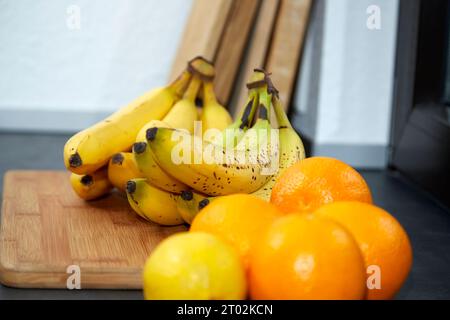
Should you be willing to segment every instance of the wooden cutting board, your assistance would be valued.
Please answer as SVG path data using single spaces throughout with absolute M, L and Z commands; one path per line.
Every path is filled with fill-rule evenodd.
M 219 102 L 228 107 L 229 99 L 235 84 L 235 80 L 237 75 L 251 30 L 259 7 L 260 1 L 252 0 L 240 0 L 234 2 L 232 7 L 220 42 L 220 46 L 214 61 L 216 72 L 214 83 L 216 95 Z
M 248 96 L 248 91 L 246 84 L 249 80 L 255 68 L 264 68 L 272 36 L 273 30 L 277 17 L 280 0 L 263 0 L 257 14 L 255 25 L 247 44 L 247 51 L 241 66 L 241 73 L 237 81 L 236 92 L 237 97 L 236 98 L 235 103 L 230 109 L 235 118 L 245 106 Z
M 67 279 L 72 274 L 67 272 L 70 265 L 80 266 L 81 288 L 138 289 L 142 287 L 141 273 L 144 262 L 152 250 L 161 240 L 174 233 L 187 230 L 185 226 L 165 227 L 150 223 L 137 216 L 129 207 L 126 198 L 117 192 L 96 201 L 86 202 L 78 198 L 73 192 L 69 183 L 69 173 L 60 171 L 12 171 L 5 173 L 0 234 L 0 282 L 8 286 L 30 288 L 66 288 Z
M 196 56 L 200 55 L 213 62 L 219 46 L 221 38 L 225 28 L 230 10 L 235 0 L 194 0 L 192 6 L 191 11 L 187 22 L 184 28 L 184 32 L 179 45 L 175 59 L 173 63 L 170 79 L 172 82 L 186 67 L 187 62 Z
M 270 50 L 266 64 L 266 69 L 272 73 L 272 80 L 279 92 L 280 99 L 284 106 L 286 112 L 289 108 L 295 81 L 297 77 L 299 60 L 306 37 L 306 31 L 312 4 L 312 0 L 281 0 L 277 20 L 272 37 L 273 37 Z

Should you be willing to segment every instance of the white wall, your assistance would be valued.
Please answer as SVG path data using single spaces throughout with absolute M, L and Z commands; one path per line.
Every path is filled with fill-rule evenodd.
M 299 93 L 295 102 L 300 121 L 314 145 L 314 154 L 337 156 L 357 166 L 376 167 L 385 166 L 389 139 L 392 96 L 393 91 L 398 7 L 398 0 L 329 0 L 321 3 L 321 12 L 315 12 L 321 19 L 310 33 L 306 46 L 302 67 L 308 70 L 302 72 L 299 83 Z M 381 30 L 368 30 L 366 23 L 369 16 L 366 11 L 370 5 L 377 5 L 381 10 Z M 318 82 L 316 87 L 310 88 L 313 82 Z M 317 47 L 317 37 L 321 42 Z
M 56 1 L 42 0 L 0 0 L 0 129 L 19 129 L 76 130 L 112 111 L 153 87 L 165 84 L 191 4 L 192 0 L 172 0 L 168 1 L 148 0 L 60 0 Z M 69 11 L 74 5 L 80 9 L 80 29 L 73 28 L 74 11 Z

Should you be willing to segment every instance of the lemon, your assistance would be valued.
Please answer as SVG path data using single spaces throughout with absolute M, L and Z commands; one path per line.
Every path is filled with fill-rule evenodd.
M 143 282 L 144 296 L 146 300 L 161 299 L 200 299 L 204 300 L 211 299 L 244 299 L 246 295 L 246 281 L 244 269 L 237 253 L 233 248 L 213 235 L 201 232 L 187 232 L 174 235 L 161 242 L 152 253 L 146 262 L 143 273 Z

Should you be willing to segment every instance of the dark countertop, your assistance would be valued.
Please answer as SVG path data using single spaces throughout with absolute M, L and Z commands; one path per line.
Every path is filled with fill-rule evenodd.
M 394 172 L 382 171 L 361 171 L 370 186 L 373 194 L 374 202 L 394 215 L 405 228 L 411 239 L 414 255 L 413 269 L 407 281 L 398 295 L 396 299 L 450 299 L 450 210 L 437 204 L 424 192 Z M 12 169 L 63 169 L 62 152 L 64 144 L 68 137 L 64 135 L 22 134 L 0 133 L 0 175 L 3 184 L 3 176 L 6 171 Z M 7 299 L 97 299 L 142 299 L 142 291 L 134 290 L 62 290 L 20 289 L 10 288 L 0 285 L 0 300 Z M 0 185 L 0 194 L 4 186 Z

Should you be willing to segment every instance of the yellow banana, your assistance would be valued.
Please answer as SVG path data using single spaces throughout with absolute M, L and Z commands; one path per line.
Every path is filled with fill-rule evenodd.
M 145 142 L 146 140 L 146 134 L 147 130 L 153 127 L 162 127 L 171 128 L 171 126 L 164 122 L 164 118 L 163 120 L 152 120 L 142 127 L 138 133 L 136 137 L 136 141 L 134 142 Z
M 160 168 L 155 159 L 151 149 L 147 147 L 146 138 L 148 129 L 156 127 L 173 128 L 185 129 L 192 133 L 194 129 L 194 121 L 197 120 L 198 112 L 195 106 L 195 100 L 201 85 L 200 77 L 212 77 L 214 74 L 214 69 L 211 64 L 207 62 L 201 57 L 198 57 L 189 62 L 188 67 L 191 73 L 195 74 L 182 100 L 178 101 L 170 112 L 160 121 L 153 120 L 142 127 L 136 138 L 136 142 L 133 146 L 133 153 L 139 169 L 151 184 L 163 190 L 175 193 L 179 193 L 189 188 L 184 184 L 172 177 Z
M 147 130 L 153 127 L 164 127 L 169 128 L 171 127 L 164 122 L 154 120 L 145 125 L 138 134 L 136 142 L 133 146 L 132 151 L 133 156 L 139 170 L 149 183 L 165 191 L 179 194 L 184 190 L 189 189 L 186 185 L 180 182 L 166 173 L 157 163 L 151 150 L 147 145 L 146 138 Z
M 127 182 L 134 178 L 142 178 L 143 176 L 137 167 L 134 158 L 133 154 L 128 152 L 121 152 L 113 155 L 109 162 L 108 167 L 108 178 L 112 185 L 121 191 L 125 192 Z
M 154 120 L 145 125 L 138 134 L 136 142 L 133 146 L 132 150 L 135 161 L 143 177 L 147 178 L 147 181 L 153 185 L 163 190 L 170 192 L 179 194 L 184 190 L 188 190 L 187 186 L 169 175 L 158 165 L 150 148 L 147 146 L 146 139 L 147 130 L 153 127 L 164 127 L 169 128 L 171 127 L 162 121 L 156 121 Z
M 142 175 L 146 178 L 149 183 L 165 191 L 180 194 L 183 190 L 187 190 L 188 188 L 185 184 L 163 171 L 155 159 L 152 151 L 146 142 L 138 142 L 133 145 L 132 151 L 137 165 Z
M 209 153 L 214 154 L 223 154 L 223 149 L 212 144 L 204 142 L 205 147 L 196 152 L 188 152 L 189 149 L 194 150 L 195 146 L 203 144 L 201 138 L 189 135 L 185 132 L 174 129 L 160 128 L 155 128 L 154 133 L 149 138 L 148 143 L 155 155 L 157 163 L 169 174 L 197 191 L 211 195 L 223 195 L 237 193 L 250 193 L 260 188 L 270 177 L 260 174 L 264 167 L 261 163 L 239 163 L 237 158 L 233 156 L 227 158 L 230 163 L 213 160 L 209 162 L 200 159 L 199 163 L 195 163 L 195 154 Z M 189 141 L 186 143 L 171 141 L 174 136 L 181 137 L 182 141 Z M 187 154 L 187 156 L 178 156 L 181 154 Z
M 303 144 L 299 136 L 292 127 L 280 101 L 275 93 L 271 101 L 275 111 L 277 121 L 279 125 L 279 168 L 277 173 L 264 185 L 258 190 L 252 193 L 254 195 L 269 202 L 272 189 L 277 179 L 282 173 L 286 169 L 297 162 L 305 158 L 305 153 Z M 183 196 L 179 197 L 176 199 L 178 210 L 187 223 L 191 223 L 193 219 L 201 209 L 207 205 L 217 197 L 209 197 L 193 192 L 185 191 Z
M 145 151 L 140 153 L 133 152 L 136 160 L 143 163 L 141 167 L 146 174 L 148 182 L 164 190 L 174 193 L 181 194 L 171 197 L 176 203 L 178 211 L 185 222 L 190 224 L 192 220 L 195 216 L 202 204 L 205 205 L 209 202 L 204 195 L 194 192 L 187 186 L 175 179 L 168 176 L 173 181 L 169 182 L 164 171 L 159 166 L 151 155 L 152 155 L 151 149 L 147 147 L 146 140 L 147 131 L 150 137 L 154 132 L 147 130 L 156 127 L 163 128 L 170 128 L 164 121 L 152 121 L 144 126 L 139 133 L 136 140 L 137 142 L 136 149 Z M 235 130 L 241 132 L 245 132 L 253 120 L 254 115 L 256 111 L 259 99 L 256 90 L 253 89 L 249 91 L 249 98 L 238 119 L 231 125 L 227 127 L 231 130 Z M 157 177 L 153 180 L 151 177 Z M 138 144 L 143 142 L 146 144 Z
M 161 190 L 147 183 L 146 179 L 139 178 L 141 179 L 133 179 L 128 181 L 126 189 L 127 197 L 130 204 L 134 211 L 144 218 L 150 221 L 163 225 L 178 225 L 183 223 L 183 219 L 178 212 L 175 200 L 176 195 Z
M 194 75 L 182 99 L 178 101 L 164 118 L 163 122 L 170 126 L 174 128 L 180 129 L 184 129 L 191 133 L 195 132 L 194 131 L 194 125 L 198 115 L 197 108 L 195 104 L 195 100 L 201 85 L 201 79 L 196 75 Z
M 273 99 L 273 104 L 279 126 L 279 167 L 277 173 L 260 189 L 252 194 L 259 197 L 269 202 L 273 186 L 277 179 L 282 173 L 286 169 L 301 160 L 305 158 L 305 150 L 300 136 L 296 133 L 291 124 L 278 97 L 274 96 Z
M 213 81 L 204 81 L 203 84 L 203 108 L 200 120 L 201 120 L 203 132 L 212 129 L 216 129 L 222 131 L 228 127 L 232 123 L 232 119 L 228 111 L 223 106 L 219 104 L 214 93 Z
M 190 127 L 193 121 L 189 120 L 188 118 L 195 118 L 191 115 L 187 118 L 184 113 L 172 110 L 176 107 L 174 106 L 173 108 L 161 121 L 157 120 L 151 120 L 140 129 L 136 137 L 136 142 L 146 142 L 146 133 L 149 128 L 156 127 L 161 127 L 176 128 L 180 129 Z M 201 85 L 199 78 L 213 79 L 214 75 L 214 68 L 210 62 L 199 56 L 188 62 L 188 72 L 196 75 L 196 81 L 191 81 L 188 88 L 191 91 L 185 93 L 183 98 L 193 101 L 196 97 Z M 200 112 L 196 106 L 197 114 L 194 121 L 199 117 Z
M 193 220 L 199 211 L 210 202 L 207 197 L 201 194 L 188 190 L 182 192 L 180 195 L 173 199 L 175 200 L 178 212 L 186 223 L 191 224 Z
M 254 73 L 253 73 L 247 86 L 249 88 L 248 95 L 248 99 L 245 106 L 242 109 L 238 117 L 235 122 L 228 126 L 222 134 L 223 136 L 223 140 L 222 144 L 226 147 L 231 146 L 236 146 L 246 132 L 248 128 L 252 126 L 254 118 L 259 102 L 258 88 L 259 88 L 258 84 L 262 85 L 261 84 L 265 79 L 265 73 L 258 70 L 256 68 Z
M 235 148 L 224 148 L 202 140 L 201 137 L 189 135 L 188 133 L 179 130 L 166 128 L 152 128 L 148 130 L 147 141 L 155 156 L 157 162 L 163 170 L 193 189 L 211 196 L 224 195 L 236 193 L 250 193 L 259 189 L 271 176 L 263 174 L 269 161 L 267 154 L 261 153 L 258 144 L 262 136 L 267 136 L 270 131 L 269 109 L 271 96 L 267 91 L 267 84 L 260 92 L 260 107 L 259 118 L 252 129 L 247 130 L 244 136 Z M 181 138 L 181 142 L 176 141 Z M 207 159 L 202 156 L 207 155 Z
M 153 119 L 160 119 L 165 116 L 184 90 L 191 77 L 190 73 L 186 71 L 170 85 L 165 87 L 152 90 L 97 124 L 76 134 L 67 141 L 64 148 L 64 158 L 65 166 L 71 171 L 78 174 L 86 174 L 91 173 L 108 163 L 109 159 L 116 153 L 128 150 L 135 141 L 139 129 L 148 122 Z
M 139 132 L 137 136 L 136 141 L 132 148 L 132 152 L 136 163 L 143 177 L 147 178 L 148 182 L 157 187 L 163 190 L 175 193 L 180 193 L 184 190 L 188 189 L 188 187 L 162 170 L 155 160 L 151 149 L 147 145 L 146 140 L 147 129 L 155 127 L 160 127 L 170 128 L 172 127 L 165 121 L 165 118 L 161 121 L 153 120 L 146 124 Z M 187 117 L 186 127 L 192 120 Z M 181 116 L 180 120 L 183 119 Z
M 190 189 L 187 185 L 183 183 L 171 176 L 162 169 L 156 161 L 154 154 L 147 144 L 147 132 L 151 137 L 153 134 L 151 128 L 171 128 L 164 119 L 161 121 L 153 120 L 144 126 L 139 132 L 135 143 L 132 148 L 134 157 L 138 167 L 143 174 L 151 184 L 163 190 L 170 192 L 180 194 L 182 191 Z M 252 121 L 256 108 L 258 99 L 254 91 L 252 91 L 245 109 L 235 123 L 229 126 L 229 130 L 236 130 L 238 135 L 247 130 L 248 123 Z
M 111 191 L 113 187 L 108 179 L 107 168 L 101 168 L 101 169 L 91 174 L 85 175 L 79 175 L 71 172 L 70 181 L 71 185 L 73 189 L 79 197 L 85 200 L 92 200 L 98 198 L 107 194 Z

